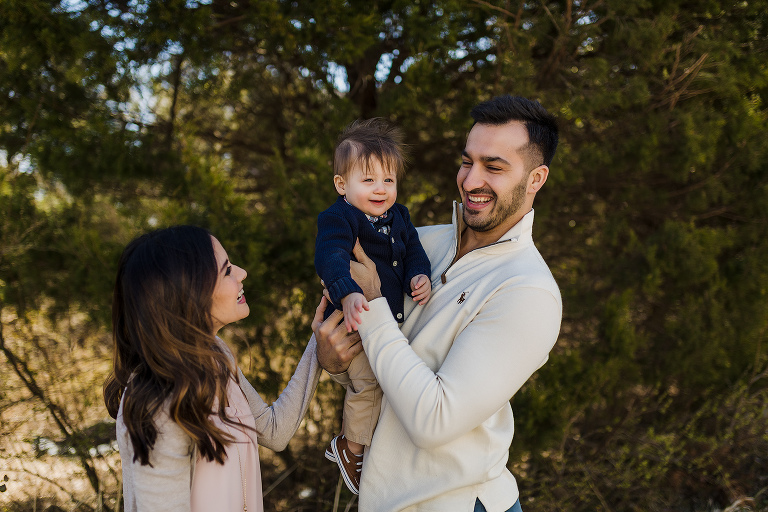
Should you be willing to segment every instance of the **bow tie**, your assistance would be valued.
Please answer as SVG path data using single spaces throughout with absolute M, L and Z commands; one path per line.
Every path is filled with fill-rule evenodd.
M 371 223 L 375 230 L 386 235 L 390 233 L 393 217 L 387 213 L 377 217 L 371 216 L 366 215 L 368 219 Z

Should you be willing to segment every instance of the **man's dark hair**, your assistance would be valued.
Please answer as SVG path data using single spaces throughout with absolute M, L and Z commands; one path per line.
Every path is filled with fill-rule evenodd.
M 514 121 L 523 122 L 528 132 L 531 156 L 536 155 L 535 159 L 529 163 L 535 166 L 543 164 L 549 166 L 554 156 L 559 140 L 556 118 L 539 103 L 520 96 L 503 95 L 478 104 L 471 111 L 471 115 L 476 124 L 501 125 Z

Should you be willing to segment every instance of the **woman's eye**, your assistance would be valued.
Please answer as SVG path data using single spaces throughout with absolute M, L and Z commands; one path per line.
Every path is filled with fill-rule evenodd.
M 228 266 L 225 272 L 225 276 L 227 276 L 231 275 L 232 267 L 233 266 Z

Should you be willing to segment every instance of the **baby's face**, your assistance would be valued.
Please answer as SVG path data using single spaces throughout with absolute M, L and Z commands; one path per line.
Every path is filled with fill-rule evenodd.
M 356 166 L 349 173 L 346 179 L 338 175 L 334 175 L 334 181 L 337 191 L 340 195 L 345 195 L 348 202 L 366 214 L 372 216 L 380 216 L 389 210 L 395 202 L 397 197 L 397 190 L 396 175 L 385 171 L 380 161 L 372 159 L 366 173 L 362 166 Z

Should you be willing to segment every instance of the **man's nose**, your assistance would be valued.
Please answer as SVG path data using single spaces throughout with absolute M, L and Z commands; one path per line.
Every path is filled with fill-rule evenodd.
M 465 190 L 470 191 L 476 189 L 481 188 L 485 185 L 485 181 L 481 166 L 475 163 L 469 169 L 463 181 L 462 185 Z

